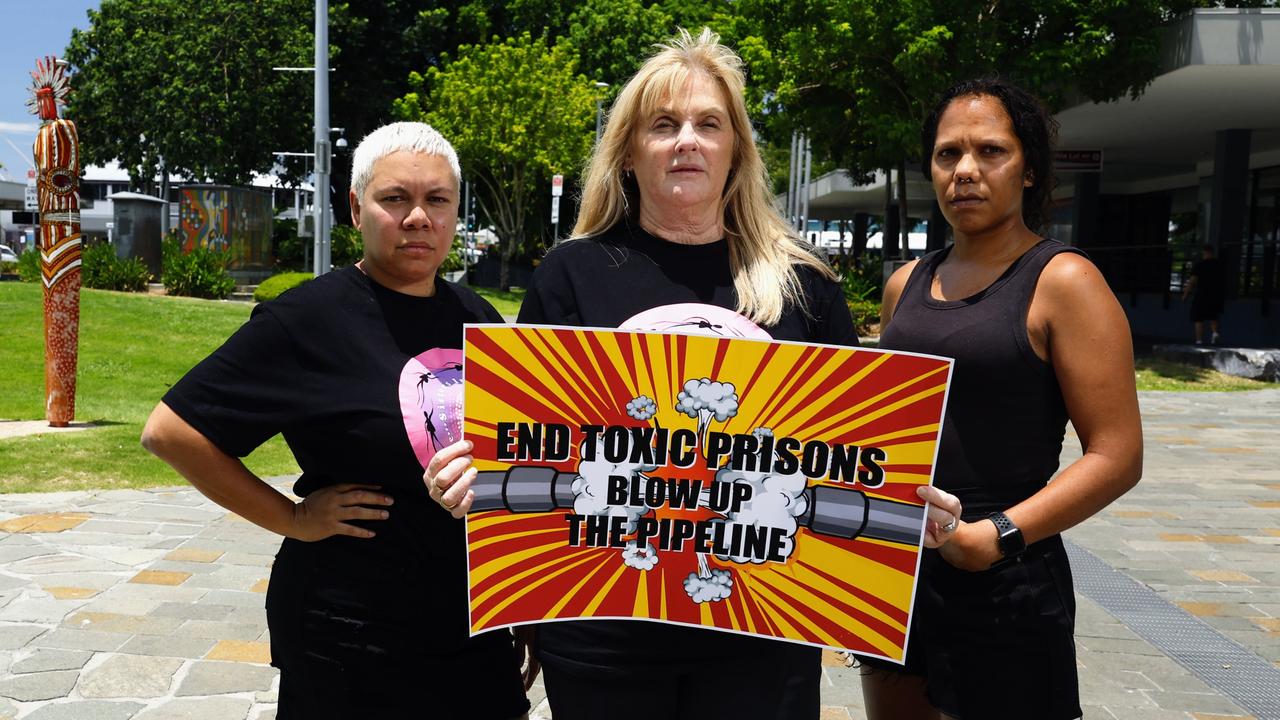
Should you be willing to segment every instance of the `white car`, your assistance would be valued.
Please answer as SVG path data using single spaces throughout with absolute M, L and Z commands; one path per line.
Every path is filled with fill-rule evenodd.
M 8 263 L 12 262 L 16 263 L 18 260 L 18 256 L 8 246 L 0 245 L 0 262 Z

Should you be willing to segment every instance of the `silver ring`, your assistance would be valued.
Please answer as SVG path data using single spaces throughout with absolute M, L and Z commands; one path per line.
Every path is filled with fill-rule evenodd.
M 941 526 L 941 530 L 947 533 L 955 532 L 958 524 L 958 518 L 954 516 L 952 519 L 947 525 Z

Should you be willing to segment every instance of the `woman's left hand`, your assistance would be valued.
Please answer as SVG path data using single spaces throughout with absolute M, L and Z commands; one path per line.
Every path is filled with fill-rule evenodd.
M 949 542 L 954 536 L 956 531 L 963 522 L 960 519 L 962 508 L 959 499 L 955 496 L 932 486 L 922 486 L 917 489 L 917 495 L 928 504 L 928 518 L 925 531 L 924 545 L 928 548 L 937 548 Z

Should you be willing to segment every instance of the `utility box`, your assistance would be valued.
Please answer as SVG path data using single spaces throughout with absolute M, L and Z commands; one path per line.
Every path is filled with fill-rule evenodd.
M 139 258 L 155 278 L 161 275 L 161 218 L 168 205 L 162 199 L 147 195 L 130 192 L 118 192 L 109 196 L 113 211 L 113 231 L 112 238 L 117 257 L 121 259 Z

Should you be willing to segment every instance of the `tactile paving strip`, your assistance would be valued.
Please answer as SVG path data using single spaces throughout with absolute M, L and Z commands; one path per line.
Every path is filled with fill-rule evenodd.
M 1162 598 L 1154 591 L 1113 568 L 1088 551 L 1068 541 L 1066 545 L 1071 562 L 1076 590 L 1096 603 L 1138 635 L 1209 685 L 1219 691 L 1260 720 L 1280 720 L 1280 670 L 1200 620 Z

